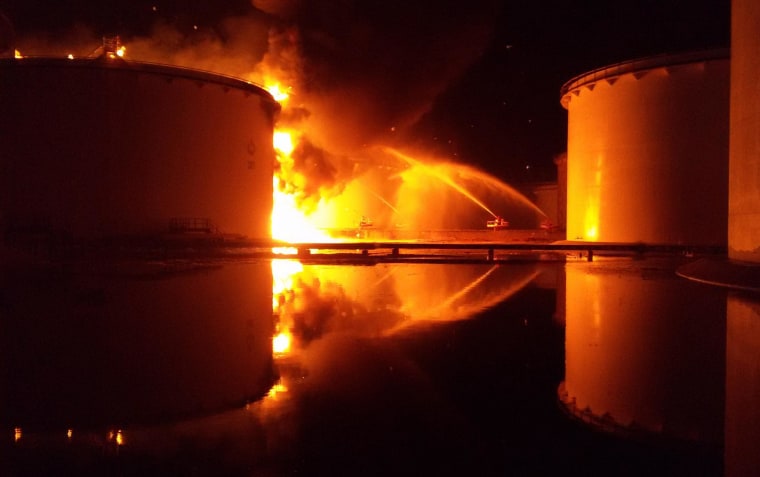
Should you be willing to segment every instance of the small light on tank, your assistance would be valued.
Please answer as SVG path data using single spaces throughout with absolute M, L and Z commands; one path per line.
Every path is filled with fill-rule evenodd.
M 123 433 L 121 429 L 117 429 L 119 430 L 113 430 L 109 431 L 107 438 L 108 441 L 114 443 L 118 446 L 120 446 L 124 444 L 124 440 Z
M 112 37 L 103 37 L 102 49 L 105 56 L 112 59 L 118 57 L 124 57 L 126 48 L 121 44 L 119 36 L 114 36 Z

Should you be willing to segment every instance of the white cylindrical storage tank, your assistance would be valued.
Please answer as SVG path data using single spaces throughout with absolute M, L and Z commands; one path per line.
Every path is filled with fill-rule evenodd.
M 565 286 L 566 360 L 565 379 L 559 390 L 560 399 L 569 413 L 598 429 L 620 434 L 661 440 L 688 441 L 721 446 L 723 437 L 725 330 L 725 291 L 679 278 L 672 273 L 672 267 L 648 260 L 644 263 L 627 262 L 619 264 L 604 262 L 566 264 Z
M 760 3 L 753 0 L 732 0 L 731 39 L 732 48 L 731 71 L 728 245 L 729 265 L 719 266 L 717 275 L 714 269 L 707 269 L 706 280 L 744 288 L 745 292 L 732 292 L 727 301 L 728 328 L 727 343 L 726 413 L 725 440 L 725 475 L 729 477 L 760 474 L 760 456 L 756 451 L 756 444 L 760 435 L 760 292 L 760 199 L 760 85 L 757 80 L 760 73 L 760 38 L 757 34 L 760 23 Z
M 757 399 L 760 394 L 760 299 L 748 295 L 730 294 L 727 301 L 726 399 L 725 436 L 725 476 L 730 477 L 760 475 L 760 456 L 756 451 L 758 439 L 760 439 L 760 404 Z
M 732 34 L 730 140 L 730 176 L 728 226 L 729 258 L 756 263 L 760 263 L 760 86 L 758 79 L 760 72 L 760 39 L 757 34 L 760 23 L 760 4 L 751 0 L 734 0 L 732 4 Z
M 648 58 L 612 65 L 577 77 L 563 86 L 561 100 L 568 113 L 567 203 L 567 240 L 635 242 L 726 246 L 729 64 L 728 51 L 711 51 Z
M 269 239 L 271 232 L 272 176 L 274 159 L 272 133 L 279 106 L 262 88 L 237 79 L 186 69 L 104 58 L 79 60 L 26 58 L 0 60 L 0 224 L 6 235 L 24 241 L 24 234 L 42 232 L 52 237 L 89 238 L 159 234 L 171 228 L 244 235 L 254 239 Z

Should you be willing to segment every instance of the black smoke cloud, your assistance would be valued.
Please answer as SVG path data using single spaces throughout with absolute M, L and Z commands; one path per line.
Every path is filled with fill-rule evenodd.
M 254 0 L 254 6 L 276 17 L 284 25 L 297 31 L 297 36 L 289 36 L 300 56 L 300 79 L 296 92 L 315 118 L 319 118 L 321 142 L 349 154 L 367 144 L 392 144 L 431 107 L 437 97 L 462 75 L 479 57 L 491 40 L 498 6 L 497 2 L 406 2 L 333 0 L 320 2 L 289 0 L 284 1 Z
M 403 147 L 405 143 L 421 144 L 419 139 L 411 137 L 414 124 L 433 107 L 438 96 L 459 79 L 480 56 L 492 39 L 498 7 L 497 2 L 397 2 L 332 0 L 318 2 L 291 0 L 254 0 L 253 5 L 273 18 L 268 52 L 259 67 L 260 71 L 269 71 L 293 88 L 292 104 L 288 104 L 280 118 L 281 125 L 299 130 L 305 139 L 303 147 L 293 152 L 293 171 L 281 170 L 280 178 L 291 185 L 288 175 L 295 171 L 303 178 L 297 195 L 302 206 L 316 203 L 320 198 L 340 193 L 347 182 L 366 171 L 366 164 L 381 162 L 376 146 Z
M 349 157 L 333 154 L 326 149 L 315 146 L 307 137 L 303 137 L 291 154 L 288 164 L 280 164 L 276 171 L 280 181 L 278 188 L 283 191 L 295 195 L 300 208 L 308 213 L 312 212 L 317 206 L 320 199 L 326 197 L 333 197 L 343 192 L 344 187 L 355 175 L 360 174 L 359 165 Z

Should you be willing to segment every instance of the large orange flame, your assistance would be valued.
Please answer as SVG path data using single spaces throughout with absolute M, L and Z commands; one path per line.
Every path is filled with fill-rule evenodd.
M 313 219 L 300 208 L 296 191 L 292 182 L 297 182 L 298 174 L 291 172 L 293 160 L 290 156 L 295 148 L 295 142 L 298 138 L 294 132 L 281 129 L 276 129 L 274 133 L 273 142 L 279 165 L 273 178 L 273 188 L 274 192 L 272 218 L 272 238 L 291 243 L 316 242 L 325 242 L 334 241 L 330 235 L 318 227 Z
M 307 214 L 299 200 L 299 191 L 304 179 L 298 172 L 294 171 L 294 162 L 292 155 L 301 140 L 301 135 L 299 131 L 282 126 L 276 126 L 273 135 L 273 145 L 278 163 L 275 168 L 273 183 L 272 239 L 293 243 L 318 242 L 327 242 L 336 241 L 325 231 L 320 229 L 316 220 L 317 215 L 312 208 Z M 275 80 L 265 81 L 267 91 L 282 105 L 286 111 L 293 88 L 285 86 Z

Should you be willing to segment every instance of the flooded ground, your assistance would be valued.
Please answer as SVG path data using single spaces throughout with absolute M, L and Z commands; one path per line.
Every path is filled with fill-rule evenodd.
M 725 291 L 676 277 L 675 270 L 687 257 L 605 257 L 496 263 L 335 265 L 261 261 L 179 264 L 6 273 L 0 310 L 3 317 L 2 470 L 3 475 L 496 475 L 723 475 L 726 343 Z

